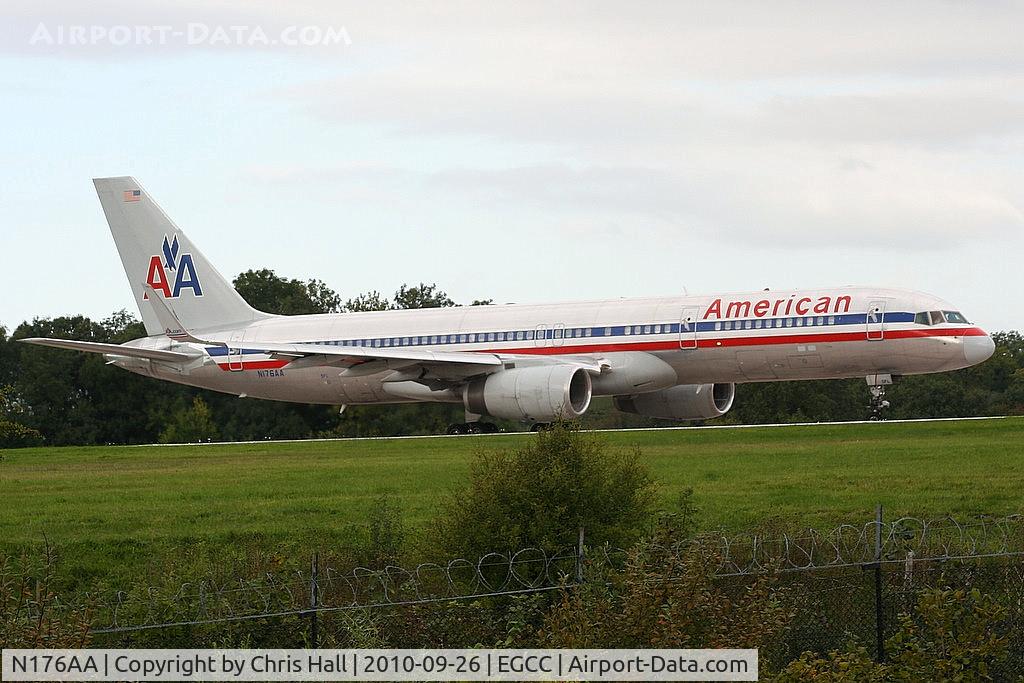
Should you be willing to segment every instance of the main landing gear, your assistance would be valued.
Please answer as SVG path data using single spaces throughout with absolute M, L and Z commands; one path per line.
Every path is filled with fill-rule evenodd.
M 480 434 L 491 434 L 498 433 L 499 429 L 496 424 L 487 422 L 468 422 L 466 423 L 460 423 L 449 425 L 447 432 L 448 435 Z
M 866 377 L 871 397 L 869 405 L 869 414 L 868 419 L 871 421 L 879 421 L 884 420 L 883 411 L 890 406 L 890 402 L 885 400 L 886 386 L 893 384 L 893 379 L 891 375 L 885 374 L 879 374 L 877 375 L 870 375 Z

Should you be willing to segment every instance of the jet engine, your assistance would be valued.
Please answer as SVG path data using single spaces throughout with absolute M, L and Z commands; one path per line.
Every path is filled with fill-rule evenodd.
M 549 422 L 560 419 L 572 419 L 583 415 L 590 405 L 592 394 L 592 382 L 586 369 L 567 365 L 545 365 L 504 370 L 470 382 L 464 389 L 463 398 L 466 410 L 473 413 L 500 418 L 538 422 Z
M 614 401 L 616 408 L 620 411 L 658 418 L 684 420 L 710 419 L 722 416 L 732 407 L 735 395 L 735 383 L 720 384 L 680 385 L 659 391 L 626 396 L 615 396 Z

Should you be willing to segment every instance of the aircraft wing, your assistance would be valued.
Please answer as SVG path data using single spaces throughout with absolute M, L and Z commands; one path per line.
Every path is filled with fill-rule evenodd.
M 172 351 L 142 348 L 105 343 L 76 341 L 70 340 L 46 338 L 25 338 L 17 340 L 26 343 L 57 348 L 125 357 L 139 358 L 170 362 L 187 362 L 196 358 L 198 354 L 190 354 Z

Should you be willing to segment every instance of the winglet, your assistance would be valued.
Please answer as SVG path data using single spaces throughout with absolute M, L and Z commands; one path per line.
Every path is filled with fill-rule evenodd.
M 210 345 L 223 345 L 222 343 L 205 340 L 193 336 L 180 321 L 170 304 L 163 299 L 154 287 L 147 284 L 143 286 L 147 291 L 147 300 L 151 305 L 165 335 L 176 341 L 185 341 Z

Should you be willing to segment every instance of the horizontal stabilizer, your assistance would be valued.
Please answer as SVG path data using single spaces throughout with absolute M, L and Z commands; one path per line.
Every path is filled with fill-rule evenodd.
M 141 348 L 114 344 L 45 338 L 25 338 L 17 341 L 31 344 L 78 351 L 126 357 L 141 358 L 169 362 L 185 362 L 195 359 L 198 355 L 162 350 Z

